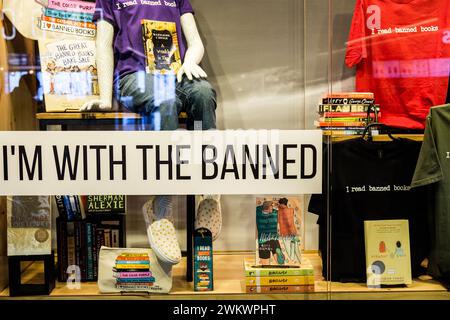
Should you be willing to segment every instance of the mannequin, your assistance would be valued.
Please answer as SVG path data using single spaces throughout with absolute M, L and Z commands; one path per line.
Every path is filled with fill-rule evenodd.
M 143 114 L 145 119 L 149 118 L 154 130 L 178 130 L 178 114 L 183 110 L 195 121 L 201 121 L 203 130 L 215 129 L 216 92 L 206 80 L 207 74 L 199 65 L 204 55 L 204 47 L 198 32 L 195 20 L 188 0 L 152 1 L 159 4 L 145 5 L 136 0 L 130 9 L 119 1 L 97 0 L 97 11 L 94 17 L 97 27 L 96 45 L 97 49 L 97 65 L 100 94 L 100 100 L 89 101 L 82 106 L 81 111 L 107 111 L 113 109 L 113 96 L 128 110 Z M 173 96 L 158 102 L 158 89 L 155 89 L 155 83 L 160 77 L 145 72 L 144 58 L 139 58 L 138 53 L 144 54 L 144 48 L 141 37 L 140 19 L 156 20 L 155 15 L 163 21 L 171 18 L 178 24 L 178 14 L 181 27 L 177 34 L 182 61 L 181 67 L 176 74 L 176 84 L 169 85 L 173 90 Z M 173 225 L 172 210 L 173 196 L 152 196 L 144 205 L 142 209 L 147 226 L 147 232 L 150 244 L 160 259 L 168 263 L 175 264 L 181 260 L 181 253 Z M 212 196 L 218 203 L 218 214 L 221 218 L 219 196 Z M 175 81 L 175 76 L 164 76 L 166 81 Z M 183 58 L 183 35 L 186 41 L 186 47 Z M 132 33 L 139 34 L 139 39 Z M 130 20 L 134 21 L 130 27 Z

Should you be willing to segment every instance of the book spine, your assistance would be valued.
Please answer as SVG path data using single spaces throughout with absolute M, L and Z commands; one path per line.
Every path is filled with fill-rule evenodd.
M 367 118 L 367 112 L 324 112 L 323 115 L 323 117 L 327 118 L 348 117 L 363 118 Z M 370 118 L 375 118 L 375 113 L 372 112 L 368 114 Z M 382 116 L 381 115 L 381 112 L 378 112 L 378 117 Z
M 314 292 L 315 290 L 314 285 L 304 285 L 300 286 L 246 286 L 246 293 L 295 293 L 310 292 Z
M 263 286 L 284 285 L 310 285 L 314 284 L 314 276 L 295 276 L 283 277 L 277 276 L 275 277 L 245 277 L 246 285 L 251 286 Z
M 70 201 L 72 208 L 73 211 L 77 220 L 81 220 L 82 218 L 82 217 L 78 202 L 78 197 L 76 196 L 70 196 Z
M 358 135 L 362 134 L 364 130 L 336 130 L 332 129 L 334 130 L 324 130 L 321 132 L 325 135 L 341 136 L 354 135 Z
M 335 131 L 344 130 L 357 130 L 361 131 L 361 133 L 363 132 L 364 128 L 363 126 L 347 126 L 343 127 L 335 126 L 323 126 L 319 128 L 323 130 L 337 130 Z
M 323 98 L 322 100 L 322 104 L 335 104 L 350 105 L 354 104 L 361 105 L 370 105 L 374 104 L 375 100 L 374 99 L 366 98 L 354 98 L 348 97 L 350 98 Z
M 96 224 L 91 224 L 92 230 L 92 235 L 91 233 L 92 241 L 92 245 L 93 265 L 94 280 L 95 282 L 98 278 L 98 256 L 100 248 L 98 247 L 97 236 L 97 228 Z
M 63 282 L 67 280 L 67 273 L 66 273 L 68 265 L 68 252 L 67 237 L 68 239 L 67 230 L 67 222 L 58 218 L 57 221 L 57 245 L 58 267 L 58 281 Z
M 72 211 L 70 202 L 69 197 L 70 196 L 63 196 L 63 200 L 66 212 L 67 212 L 67 219 L 68 221 L 72 221 L 75 220 L 75 216 L 73 211 Z
M 80 222 L 78 221 L 74 221 L 74 228 L 75 248 L 75 264 L 80 268 L 82 281 L 83 279 L 83 275 L 81 262 L 82 258 L 81 259 L 82 252 L 81 241 L 81 237 Z
M 335 105 L 325 104 L 327 105 L 321 104 L 323 105 L 319 105 L 319 113 L 332 112 L 347 112 L 345 113 L 354 112 L 363 112 L 367 113 L 368 109 L 369 111 L 369 106 L 363 105 Z
M 57 32 L 79 36 L 90 37 L 95 37 L 96 33 L 96 29 L 82 28 L 55 23 L 51 22 L 47 22 L 41 21 L 39 23 L 39 27 L 43 30 L 49 30 L 47 31 Z
M 93 281 L 94 279 L 93 255 L 92 236 L 92 224 L 90 223 L 85 223 L 86 235 L 86 247 L 87 267 L 87 280 L 89 281 Z
M 320 117 L 318 121 L 321 122 L 326 122 L 330 123 L 335 122 L 363 122 L 372 121 L 375 119 L 371 118 L 363 117 L 364 118 L 350 117 L 330 117 L 332 118 L 326 117 Z
M 104 245 L 108 247 L 111 247 L 111 229 L 104 229 Z
M 89 14 L 93 14 L 95 11 L 95 3 L 91 3 L 83 1 L 69 0 L 49 0 L 48 3 L 48 8 L 53 9 L 72 12 L 82 13 Z
M 83 221 L 79 221 L 80 229 L 81 252 L 80 259 L 80 264 L 82 279 L 87 280 L 87 251 L 86 230 L 85 222 Z
M 119 238 L 119 229 L 112 229 L 111 232 L 111 239 L 112 239 L 111 243 L 112 247 L 120 247 Z
M 84 22 L 92 22 L 93 20 L 93 14 L 82 13 L 70 12 L 52 9 L 47 8 L 44 12 L 45 16 L 62 19 L 77 21 Z
M 314 270 L 312 269 L 305 269 L 291 268 L 279 270 L 274 269 L 270 269 L 264 270 L 266 269 L 262 268 L 258 270 L 246 270 L 245 272 L 245 276 L 250 277 L 264 277 L 285 276 L 313 276 L 314 274 Z
M 345 98 L 364 99 L 374 99 L 374 93 L 370 92 L 336 92 L 334 93 L 329 93 L 324 95 L 324 98 Z
M 76 197 L 75 201 L 76 199 L 77 206 L 80 213 L 81 219 L 85 219 L 86 218 L 86 214 L 85 209 L 81 196 L 74 196 Z
M 63 196 L 55 196 L 55 202 L 57 206 L 59 217 L 60 217 L 65 220 L 68 220 L 67 213 L 64 203 Z
M 47 22 L 51 22 L 60 24 L 72 26 L 80 28 L 85 28 L 96 29 L 96 27 L 94 23 L 86 22 L 82 22 L 67 20 L 58 18 L 50 17 L 43 15 L 42 16 L 42 20 Z
M 67 251 L 68 261 L 67 266 L 76 265 L 77 265 L 76 260 L 76 250 L 75 229 L 75 223 L 73 222 L 67 222 L 66 229 L 67 227 Z
M 347 121 L 342 122 L 338 121 L 314 121 L 314 125 L 318 127 L 364 127 L 366 126 L 366 122 L 359 121 L 355 122 Z

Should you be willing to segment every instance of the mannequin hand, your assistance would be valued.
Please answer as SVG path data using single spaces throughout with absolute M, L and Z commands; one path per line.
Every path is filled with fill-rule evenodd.
M 206 72 L 198 65 L 194 63 L 190 62 L 185 62 L 182 66 L 178 72 L 177 77 L 178 82 L 181 82 L 183 74 L 187 74 L 186 75 L 190 81 L 194 78 L 192 77 L 199 78 L 206 78 L 207 76 Z
M 112 108 L 110 104 L 106 104 L 104 103 L 100 100 L 93 100 L 85 103 L 80 109 L 81 112 L 98 111 L 110 111 Z

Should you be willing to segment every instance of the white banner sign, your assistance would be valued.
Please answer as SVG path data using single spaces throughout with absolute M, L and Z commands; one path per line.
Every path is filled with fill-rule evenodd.
M 322 183 L 322 135 L 320 130 L 283 131 L 275 130 L 219 131 L 180 131 L 161 132 L 147 131 L 72 131 L 0 132 L 0 195 L 107 195 L 112 194 L 135 195 L 180 194 L 300 194 L 321 193 Z

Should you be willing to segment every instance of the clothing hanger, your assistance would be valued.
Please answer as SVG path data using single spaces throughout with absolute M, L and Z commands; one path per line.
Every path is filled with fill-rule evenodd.
M 372 141 L 372 134 L 370 129 L 373 127 L 380 127 L 386 129 L 386 132 L 390 139 L 394 141 L 399 141 L 400 139 L 392 135 L 391 130 L 390 132 L 390 127 L 382 123 L 377 122 L 373 122 L 373 123 L 368 124 L 365 128 L 362 135 L 362 139 L 365 139 L 366 135 L 367 134 L 368 134 L 367 138 L 369 139 L 366 141 Z

